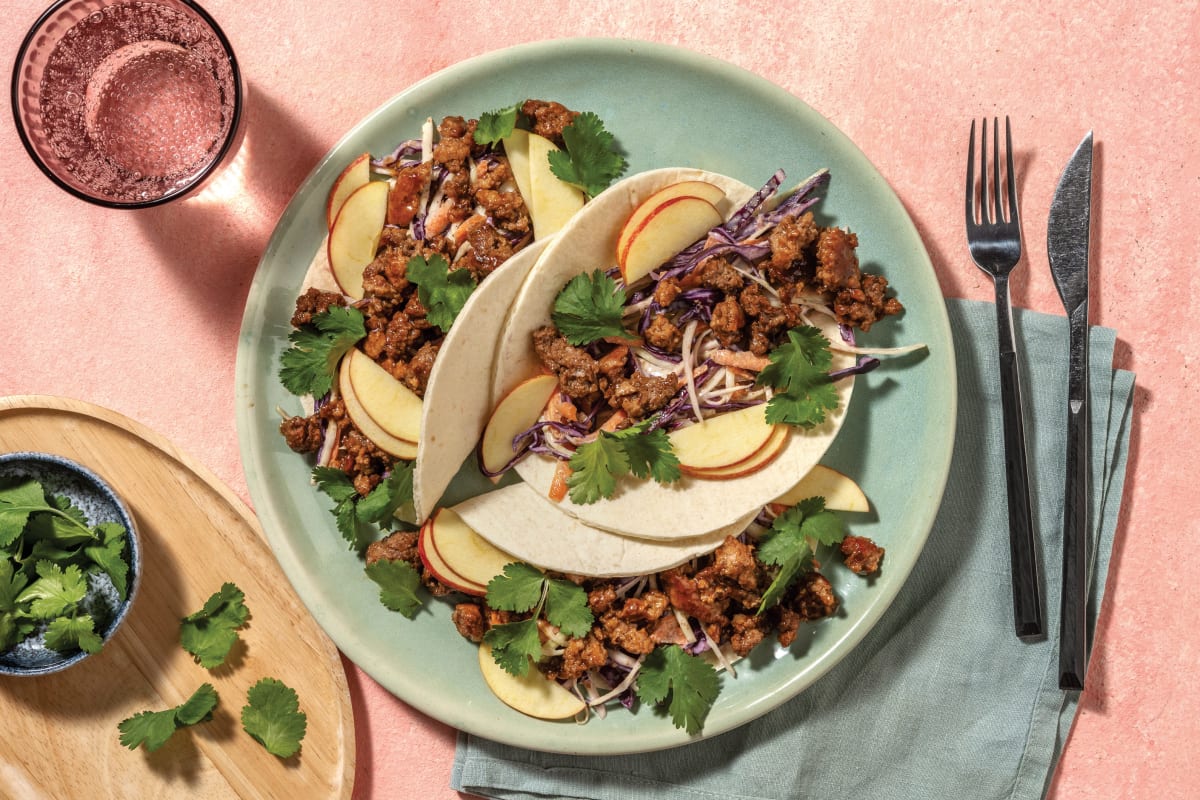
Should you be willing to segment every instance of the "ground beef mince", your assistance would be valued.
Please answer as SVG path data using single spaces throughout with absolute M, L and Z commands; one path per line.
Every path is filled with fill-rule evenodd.
M 477 604 L 470 602 L 457 603 L 452 611 L 451 620 L 460 634 L 471 642 L 480 643 L 487 628 L 483 612 Z
M 636 372 L 631 377 L 618 381 L 605 396 L 610 405 L 624 411 L 631 421 L 640 421 L 666 406 L 679 389 L 679 381 L 675 375 L 651 376 Z
M 580 348 L 573 346 L 552 326 L 543 326 L 534 331 L 532 336 L 535 352 L 544 365 L 558 377 L 560 390 L 576 401 L 590 401 L 596 399 L 600 391 L 597 379 L 599 373 L 597 361 Z
M 290 323 L 297 328 L 311 324 L 314 315 L 322 313 L 335 306 L 344 306 L 346 302 L 345 297 L 339 292 L 326 292 L 310 287 L 306 292 L 298 297 L 295 306 L 295 310 Z
M 317 414 L 307 417 L 299 416 L 287 417 L 281 422 L 280 430 L 289 448 L 298 453 L 305 454 L 318 452 L 324 441 L 323 425 Z
M 740 347 L 744 338 L 743 331 L 746 320 L 745 312 L 735 297 L 728 297 L 714 306 L 710 323 L 711 330 L 723 347 L 729 348 Z
M 368 545 L 365 555 L 366 563 L 370 565 L 382 560 L 406 562 L 416 570 L 425 589 L 436 598 L 450 595 L 454 590 L 442 583 L 431 573 L 426 568 L 419 554 L 419 533 L 414 531 L 395 531 L 384 538 Z
M 846 566 L 852 571 L 860 575 L 867 575 L 877 572 L 885 552 L 884 548 L 874 543 L 870 538 L 848 535 L 843 540 L 840 547 Z
M 785 274 L 798 264 L 806 261 L 806 251 L 817 239 L 819 231 L 811 212 L 806 212 L 798 217 L 788 217 L 781 221 L 771 233 L 768 240 L 771 248 L 771 256 L 766 268 L 774 275 L 779 276 Z
M 565 146 L 562 133 L 564 128 L 572 123 L 579 114 L 556 102 L 549 102 L 531 99 L 525 102 L 520 109 L 522 113 L 533 120 L 533 132 L 552 141 L 561 148 Z
M 838 293 L 834 303 L 835 316 L 842 322 L 867 332 L 874 323 L 885 316 L 899 313 L 904 309 L 897 299 L 885 295 L 889 283 L 882 275 L 863 275 L 860 288 L 844 290 Z
M 646 342 L 663 350 L 671 352 L 678 350 L 682 341 L 682 331 L 665 315 L 660 313 L 653 316 L 644 334 Z

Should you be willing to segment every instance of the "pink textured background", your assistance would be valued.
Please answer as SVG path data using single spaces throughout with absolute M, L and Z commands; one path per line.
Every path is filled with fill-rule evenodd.
M 1097 141 L 1093 321 L 1119 330 L 1118 365 L 1138 373 L 1128 481 L 1087 689 L 1049 796 L 1058 800 L 1195 796 L 1200 691 L 1195 610 L 1200 604 L 1195 450 L 1200 442 L 1197 381 L 1200 228 L 1194 211 L 1200 178 L 1197 138 L 1200 23 L 1196 0 L 1140 4 L 1060 2 L 1015 5 L 921 1 L 805 3 L 801 12 L 782 13 L 788 4 L 758 0 L 729 3 L 666 0 L 602 3 L 580 13 L 510 0 L 399 5 L 391 0 L 206 1 L 232 41 L 249 85 L 248 132 L 234 169 L 207 193 L 165 208 L 125 214 L 90 207 L 51 185 L 28 160 L 10 124 L 0 125 L 1 395 L 39 393 L 71 396 L 112 408 L 154 428 L 208 466 L 249 502 L 237 448 L 233 404 L 234 359 L 243 304 L 258 257 L 293 190 L 346 129 L 410 83 L 466 57 L 524 41 L 577 35 L 640 38 L 691 47 L 761 74 L 807 101 L 860 145 L 899 193 L 925 240 L 946 295 L 990 299 L 990 284 L 968 259 L 962 229 L 962 186 L 967 128 L 972 117 L 1011 114 L 1018 151 L 1026 256 L 1014 279 L 1016 304 L 1061 314 L 1045 259 L 1045 216 L 1062 165 L 1088 129 Z M 359 742 L 356 798 L 455 796 L 447 787 L 454 732 L 410 709 L 348 663 Z M 0 17 L 0 54 L 8 64 L 43 2 L 8 0 Z

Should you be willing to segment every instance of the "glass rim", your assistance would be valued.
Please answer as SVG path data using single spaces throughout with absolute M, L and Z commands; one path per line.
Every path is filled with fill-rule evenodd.
M 244 98 L 243 81 L 234 51 L 226 35 L 214 18 L 194 0 L 169 0 L 193 11 L 215 35 L 228 60 L 233 78 L 233 109 L 228 132 L 214 158 L 193 176 L 192 180 L 183 189 L 151 199 L 128 202 L 112 201 L 97 197 L 63 180 L 44 162 L 31 141 L 21 118 L 19 104 L 20 72 L 26 53 L 40 30 L 61 8 L 78 0 L 55 0 L 30 27 L 18 48 L 13 65 L 10 92 L 11 111 L 16 129 L 23 146 L 33 162 L 53 183 L 70 194 L 89 203 L 112 209 L 139 209 L 162 205 L 183 198 L 201 186 L 217 170 L 239 138 Z

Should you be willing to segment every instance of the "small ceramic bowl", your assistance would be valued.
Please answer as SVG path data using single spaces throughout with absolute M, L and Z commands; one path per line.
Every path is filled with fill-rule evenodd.
M 100 621 L 97 632 L 105 643 L 112 637 L 132 606 L 140 581 L 141 559 L 132 514 L 108 484 L 88 468 L 62 456 L 35 452 L 16 452 L 0 455 L 0 488 L 10 487 L 24 479 L 33 478 L 41 484 L 47 495 L 67 498 L 83 515 L 90 526 L 108 522 L 121 524 L 127 530 L 124 556 L 128 564 L 127 589 L 123 601 L 108 575 L 87 575 L 88 590 L 82 605 Z M 58 672 L 86 659 L 90 654 L 82 650 L 62 652 L 47 647 L 41 630 L 36 630 L 25 639 L 0 653 L 0 675 L 35 676 Z M 8 560 L 8 554 L 0 550 L 0 558 Z

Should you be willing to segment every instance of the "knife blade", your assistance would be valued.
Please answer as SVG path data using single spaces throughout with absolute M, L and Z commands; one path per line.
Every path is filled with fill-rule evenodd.
M 1067 396 L 1067 447 L 1064 516 L 1059 669 L 1059 685 L 1062 690 L 1083 690 L 1089 654 L 1087 611 L 1090 575 L 1091 525 L 1090 423 L 1088 353 L 1089 260 L 1092 186 L 1093 134 L 1089 131 L 1072 155 L 1063 171 L 1050 207 L 1047 240 L 1051 273 L 1068 317 L 1069 353 Z

